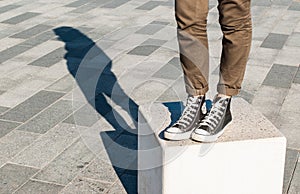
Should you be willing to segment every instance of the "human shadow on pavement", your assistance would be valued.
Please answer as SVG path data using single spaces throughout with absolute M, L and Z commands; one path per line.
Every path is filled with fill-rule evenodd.
M 115 74 L 111 71 L 112 65 L 112 61 L 106 54 L 93 40 L 77 29 L 63 26 L 53 30 L 58 37 L 58 39 L 65 43 L 65 49 L 67 52 L 64 57 L 67 62 L 67 67 L 70 73 L 74 78 L 81 91 L 84 95 L 87 101 L 96 111 L 100 115 L 114 128 L 110 131 L 101 131 L 99 135 L 103 143 L 105 150 L 114 169 L 126 191 L 129 194 L 137 193 L 137 124 L 138 107 L 136 103 L 127 95 L 121 87 Z M 119 114 L 111 104 L 111 100 L 116 105 L 127 112 L 131 118 L 135 126 L 128 125 L 126 121 L 121 114 Z M 100 154 L 99 158 L 101 159 L 102 155 Z

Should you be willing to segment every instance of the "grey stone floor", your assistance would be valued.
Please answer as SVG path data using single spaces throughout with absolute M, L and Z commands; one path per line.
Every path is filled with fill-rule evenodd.
M 1 0 L 0 6 L 0 193 L 136 193 L 137 172 L 135 171 L 137 142 L 135 133 L 136 127 L 136 109 L 138 104 L 154 101 L 176 101 L 185 99 L 182 74 L 179 64 L 173 1 L 165 0 L 154 1 L 150 0 L 53 0 L 49 1 L 35 0 Z M 251 55 L 249 59 L 241 96 L 263 113 L 288 139 L 287 158 L 283 193 L 295 194 L 300 192 L 300 166 L 299 162 L 300 140 L 300 108 L 299 104 L 300 92 L 300 0 L 252 0 L 253 36 Z M 218 79 L 218 65 L 221 49 L 221 33 L 218 23 L 217 0 L 211 0 L 208 27 L 210 50 L 210 81 L 211 89 L 208 96 L 213 97 L 215 90 L 215 84 Z M 117 150 L 116 144 L 131 151 Z

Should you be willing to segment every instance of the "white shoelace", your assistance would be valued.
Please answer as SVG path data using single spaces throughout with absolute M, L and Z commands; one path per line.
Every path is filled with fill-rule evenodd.
M 178 124 L 179 126 L 186 127 L 193 121 L 193 117 L 194 118 L 197 111 L 198 106 L 199 108 L 199 103 L 196 103 L 198 99 L 198 97 L 189 96 L 187 99 L 187 102 L 185 107 L 181 116 L 178 120 L 174 125 Z
M 207 114 L 201 122 L 200 125 L 204 126 L 208 126 L 211 129 L 217 128 L 216 127 L 222 118 L 222 117 L 225 112 L 226 106 L 225 108 L 222 104 L 222 100 L 219 100 L 218 102 L 214 104 L 211 110 L 208 115 Z M 225 105 L 229 102 L 225 101 Z

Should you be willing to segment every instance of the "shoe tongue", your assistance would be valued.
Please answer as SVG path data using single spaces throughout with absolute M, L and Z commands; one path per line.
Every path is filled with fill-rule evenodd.
M 199 97 L 189 96 L 188 98 L 191 102 L 195 103 L 193 102 L 197 102 L 196 101 L 198 98 Z
M 216 96 L 213 101 L 213 103 L 215 103 L 221 99 L 223 98 L 219 96 Z

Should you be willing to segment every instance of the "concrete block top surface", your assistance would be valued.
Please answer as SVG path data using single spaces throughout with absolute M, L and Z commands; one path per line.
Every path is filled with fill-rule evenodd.
M 247 102 L 243 99 L 238 97 L 232 99 L 231 108 L 233 119 L 231 123 L 227 125 L 224 134 L 218 139 L 217 143 L 239 141 L 262 139 L 284 137 L 280 131 L 264 116 L 260 112 L 256 110 Z M 192 140 L 175 141 L 171 141 L 163 138 L 163 131 L 173 123 L 180 115 L 180 113 L 183 109 L 182 102 L 172 102 L 162 103 L 154 102 L 140 105 L 139 110 L 141 114 L 144 118 L 147 123 L 151 128 L 157 136 L 158 141 L 163 147 L 168 146 L 183 146 L 188 145 L 198 144 L 200 143 Z

